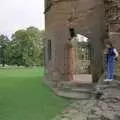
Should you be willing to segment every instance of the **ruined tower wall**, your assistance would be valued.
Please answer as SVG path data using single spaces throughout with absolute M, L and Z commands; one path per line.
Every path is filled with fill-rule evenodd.
M 104 25 L 104 5 L 102 0 L 59 0 L 57 1 L 53 0 L 53 3 L 49 10 L 45 12 L 45 17 L 46 35 L 48 40 L 49 38 L 52 42 L 52 60 L 47 63 L 48 69 L 52 74 L 56 73 L 55 75 L 59 76 L 55 78 L 60 79 L 66 79 L 65 75 L 67 62 L 66 53 L 66 42 L 70 36 L 69 33 L 69 25 L 68 21 L 71 17 L 72 20 L 72 22 L 71 26 L 75 28 L 76 32 L 76 33 L 84 35 L 89 38 L 89 39 L 91 42 L 93 52 L 92 53 L 92 71 L 94 80 L 97 80 L 101 74 L 102 68 L 103 68 L 102 63 L 103 63 L 102 54 L 102 44 L 105 32 Z

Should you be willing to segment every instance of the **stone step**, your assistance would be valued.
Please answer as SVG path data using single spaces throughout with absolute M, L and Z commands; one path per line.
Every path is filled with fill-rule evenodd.
M 68 92 L 70 91 L 73 92 L 85 92 L 89 93 L 95 90 L 95 86 L 91 85 L 93 86 L 89 85 L 83 85 L 79 86 L 65 86 L 67 87 L 63 86 L 58 89 L 60 90 Z
M 79 92 L 82 93 L 80 92 L 90 93 L 94 90 L 92 89 L 80 88 L 74 88 L 70 90 L 73 92 Z
M 62 88 L 89 88 L 87 89 L 91 88 L 95 88 L 93 87 L 97 85 L 95 84 L 80 84 L 68 83 L 62 83 L 64 84 L 60 84 L 59 87 Z
M 77 87 L 82 88 L 82 87 L 89 88 L 95 88 L 93 87 L 97 84 L 93 83 L 95 84 L 76 84 L 72 86 L 75 87 L 73 86 Z
M 87 118 L 87 120 L 100 120 L 100 117 L 98 116 L 93 115 L 89 115 Z
M 79 99 L 77 100 L 82 99 L 82 100 L 86 99 L 84 100 L 92 98 L 92 94 L 91 94 L 87 92 L 78 92 L 80 93 L 76 92 L 72 92 L 68 91 L 70 92 L 63 91 L 59 91 L 58 89 L 57 94 L 57 95 L 68 99 Z
M 93 94 L 95 90 L 93 89 L 79 88 L 73 88 L 69 89 L 59 89 L 59 91 L 63 91 L 67 93 L 71 92 L 77 94 L 81 94 L 81 93 L 85 94 L 83 93 L 88 94 Z

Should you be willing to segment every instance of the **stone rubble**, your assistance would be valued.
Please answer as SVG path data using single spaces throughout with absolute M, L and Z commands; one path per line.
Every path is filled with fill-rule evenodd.
M 58 116 L 53 120 L 120 120 L 120 86 L 115 86 L 117 87 L 107 87 L 103 89 L 102 88 L 103 95 L 100 99 L 96 99 L 92 98 L 89 100 L 76 100 L 72 101 L 72 104 L 67 108 Z

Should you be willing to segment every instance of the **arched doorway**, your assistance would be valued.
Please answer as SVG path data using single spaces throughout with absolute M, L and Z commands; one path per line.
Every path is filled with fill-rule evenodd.
M 78 34 L 77 33 L 77 38 L 76 39 L 77 45 L 75 49 L 76 49 L 76 57 L 75 55 L 76 59 L 76 74 L 90 74 L 91 73 L 90 66 L 90 60 L 91 54 L 90 50 L 91 52 L 90 45 L 88 38 L 82 35 Z
M 76 36 L 72 37 L 71 40 L 69 40 L 68 58 L 68 78 L 71 82 L 71 80 L 82 83 L 92 83 L 91 67 L 91 47 L 90 42 L 88 38 L 80 34 L 76 34 Z

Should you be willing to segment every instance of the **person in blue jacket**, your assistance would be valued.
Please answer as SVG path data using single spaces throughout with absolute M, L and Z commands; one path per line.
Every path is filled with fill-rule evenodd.
M 106 55 L 107 59 L 106 63 L 107 61 L 107 78 L 103 81 L 112 81 L 114 79 L 115 71 L 116 62 L 118 58 L 119 55 L 116 48 L 114 47 L 113 47 L 112 43 L 108 43 L 106 46 L 107 50 Z

